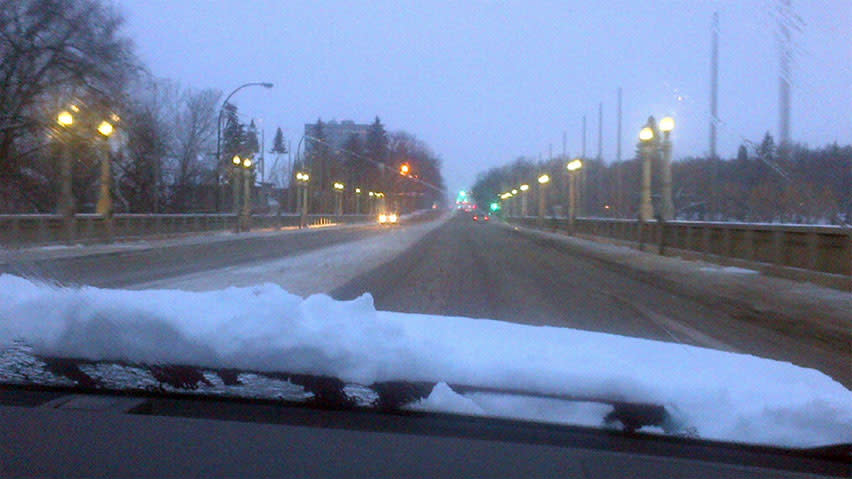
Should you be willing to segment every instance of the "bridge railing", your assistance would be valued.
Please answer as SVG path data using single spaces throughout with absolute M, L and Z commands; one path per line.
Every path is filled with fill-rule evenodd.
M 852 276 L 852 229 L 836 226 L 748 223 L 677 221 L 660 222 L 653 221 L 642 224 L 637 220 L 598 218 L 576 218 L 572 230 L 567 218 L 545 218 L 541 225 L 536 217 L 516 217 L 508 220 L 527 226 L 565 231 L 582 236 L 604 237 L 660 250 L 676 250 L 696 253 L 707 258 L 725 258 L 750 263 L 760 263 L 836 275 Z
M 106 241 L 174 236 L 185 234 L 234 230 L 237 226 L 237 216 L 233 214 L 118 214 L 113 216 L 112 231 L 109 232 L 108 223 L 102 215 L 86 214 L 75 215 L 72 220 L 71 239 L 67 237 L 63 215 L 41 214 L 39 215 L 0 215 L 0 245 L 7 247 L 16 247 L 57 244 L 65 242 L 80 243 L 93 243 Z M 299 226 L 299 215 L 283 214 L 281 215 L 252 215 L 251 220 L 252 230 Z M 373 219 L 372 215 L 308 215 L 307 220 L 309 225 L 317 225 L 365 222 Z

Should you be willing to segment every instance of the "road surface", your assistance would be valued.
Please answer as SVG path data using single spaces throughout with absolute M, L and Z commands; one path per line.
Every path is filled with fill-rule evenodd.
M 717 297 L 699 298 L 635 273 L 619 265 L 589 258 L 566 242 L 539 236 L 498 223 L 485 224 L 475 223 L 466 215 L 457 215 L 441 227 L 434 230 L 399 258 L 355 279 L 331 292 L 336 299 L 349 299 L 370 291 L 379 310 L 486 318 L 533 324 L 567 327 L 709 347 L 787 361 L 821 370 L 852 389 L 852 354 L 847 336 L 839 339 L 825 338 L 804 328 L 786 330 L 755 312 L 726 305 L 721 308 Z
M 278 283 L 302 295 L 323 291 L 338 299 L 351 299 L 367 291 L 373 295 L 378 310 L 485 318 L 539 325 L 566 327 L 701 346 L 787 361 L 821 370 L 852 390 L 852 349 L 850 333 L 819 327 L 819 312 L 797 312 L 801 317 L 779 319 L 777 314 L 720 300 L 709 288 L 678 286 L 618 263 L 592 258 L 574 243 L 513 228 L 495 221 L 488 224 L 474 223 L 468 215 L 456 215 L 441 224 L 404 226 L 392 229 L 371 225 L 286 232 L 273 235 L 113 252 L 106 254 L 31 261 L 0 265 L 0 271 L 55 280 L 64 284 L 85 284 L 115 288 L 165 288 L 194 289 L 200 282 L 204 288 L 221 288 L 249 280 L 275 281 L 275 274 L 288 276 Z M 287 286 L 295 268 L 304 275 L 335 275 L 340 281 L 313 282 L 301 290 Z M 287 267 L 268 268 L 262 278 L 257 271 L 291 257 L 303 258 Z M 342 247 L 349 256 L 345 262 L 320 265 L 323 256 L 341 256 Z M 388 242 L 396 244 L 398 238 L 408 238 L 408 242 L 383 256 Z M 311 285 L 334 284 L 327 290 L 310 290 Z M 363 246 L 377 242 L 372 249 Z
M 238 237 L 222 241 L 203 241 L 162 247 L 154 246 L 150 248 L 119 250 L 105 254 L 72 256 L 66 258 L 29 260 L 0 265 L 0 272 L 50 280 L 69 285 L 88 285 L 112 288 L 121 288 L 177 276 L 214 271 L 231 266 L 256 263 L 294 255 L 342 243 L 356 241 L 382 234 L 386 228 L 373 224 L 356 226 L 333 227 L 284 232 L 273 235 Z

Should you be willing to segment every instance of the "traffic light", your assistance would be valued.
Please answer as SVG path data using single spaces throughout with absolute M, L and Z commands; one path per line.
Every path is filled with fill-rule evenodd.
M 407 163 L 400 165 L 400 174 L 404 176 L 409 174 L 410 168 L 408 164 Z

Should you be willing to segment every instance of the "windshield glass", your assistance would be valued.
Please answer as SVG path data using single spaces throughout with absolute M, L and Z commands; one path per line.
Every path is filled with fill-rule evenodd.
M 787 447 L 852 444 L 852 4 L 798 0 L 686 1 L 349 3 L 211 2 L 68 0 L 0 0 L 0 392 L 32 387 L 145 395 L 186 394 L 341 408 L 448 413 Z

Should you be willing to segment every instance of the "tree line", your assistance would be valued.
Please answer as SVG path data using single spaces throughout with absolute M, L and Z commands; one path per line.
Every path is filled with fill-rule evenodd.
M 840 224 L 852 222 L 852 145 L 841 146 L 835 143 L 815 148 L 797 143 L 785 149 L 779 148 L 771 134 L 766 133 L 760 142 L 745 142 L 739 147 L 737 155 L 730 158 L 686 157 L 672 163 L 673 200 L 677 219 L 690 220 Z M 584 166 L 578 174 L 578 216 L 637 218 L 642 164 L 637 150 L 635 157 L 625 161 L 608 163 L 598 159 L 585 159 Z M 549 214 L 567 214 L 568 203 L 566 158 L 558 157 L 547 162 L 522 157 L 507 165 L 489 170 L 479 175 L 472 191 L 475 199 L 483 205 L 496 200 L 499 194 L 526 182 L 535 187 L 536 177 L 547 172 L 554 181 L 545 189 Z M 652 200 L 655 211 L 660 212 L 660 157 L 652 159 Z
M 297 158 L 294 172 L 303 171 L 311 174 L 312 200 L 312 209 L 316 211 L 328 211 L 333 201 L 333 184 L 339 182 L 345 185 L 344 195 L 351 211 L 356 187 L 365 197 L 370 191 L 384 194 L 392 209 L 407 210 L 429 208 L 436 203 L 443 204 L 445 200 L 444 181 L 441 172 L 441 160 L 428 145 L 410 133 L 403 131 L 387 132 L 379 117 L 375 117 L 365 134 L 352 133 L 345 138 L 340 145 L 336 145 L 325 135 L 328 125 L 319 119 L 312 126 L 313 134 L 305 138 L 305 154 Z M 403 164 L 408 170 L 402 174 Z
M 98 194 L 99 160 L 104 139 L 97 136 L 94 126 L 106 118 L 116 126 L 106 149 L 112 165 L 112 193 L 116 212 L 148 213 L 230 211 L 232 168 L 223 160 L 235 156 L 256 157 L 261 153 L 256 124 L 242 120 L 236 105 L 226 104 L 222 110 L 221 144 L 216 143 L 222 93 L 216 89 L 187 87 L 171 80 L 154 77 L 136 56 L 132 42 L 123 32 L 123 18 L 110 3 L 103 0 L 0 0 L 0 201 L 0 213 L 46 213 L 56 211 L 61 178 L 57 160 L 62 154 L 71 156 L 74 205 L 77 212 L 93 212 Z M 318 160 L 301 166 L 337 168 L 341 164 L 348 182 L 369 181 L 378 188 L 375 162 L 383 162 L 389 169 L 402 147 L 394 147 L 394 138 L 409 138 L 403 142 L 412 152 L 411 160 L 436 184 L 440 184 L 440 162 L 427 146 L 405 132 L 386 134 L 383 126 L 363 145 L 350 144 L 343 150 L 317 151 Z M 276 162 L 267 188 L 284 208 L 288 205 L 287 190 L 296 169 Z M 288 153 L 289 143 L 278 127 L 268 152 L 276 159 Z M 316 189 L 321 198 L 335 172 L 327 169 Z M 57 125 L 57 114 L 73 108 L 73 125 Z

